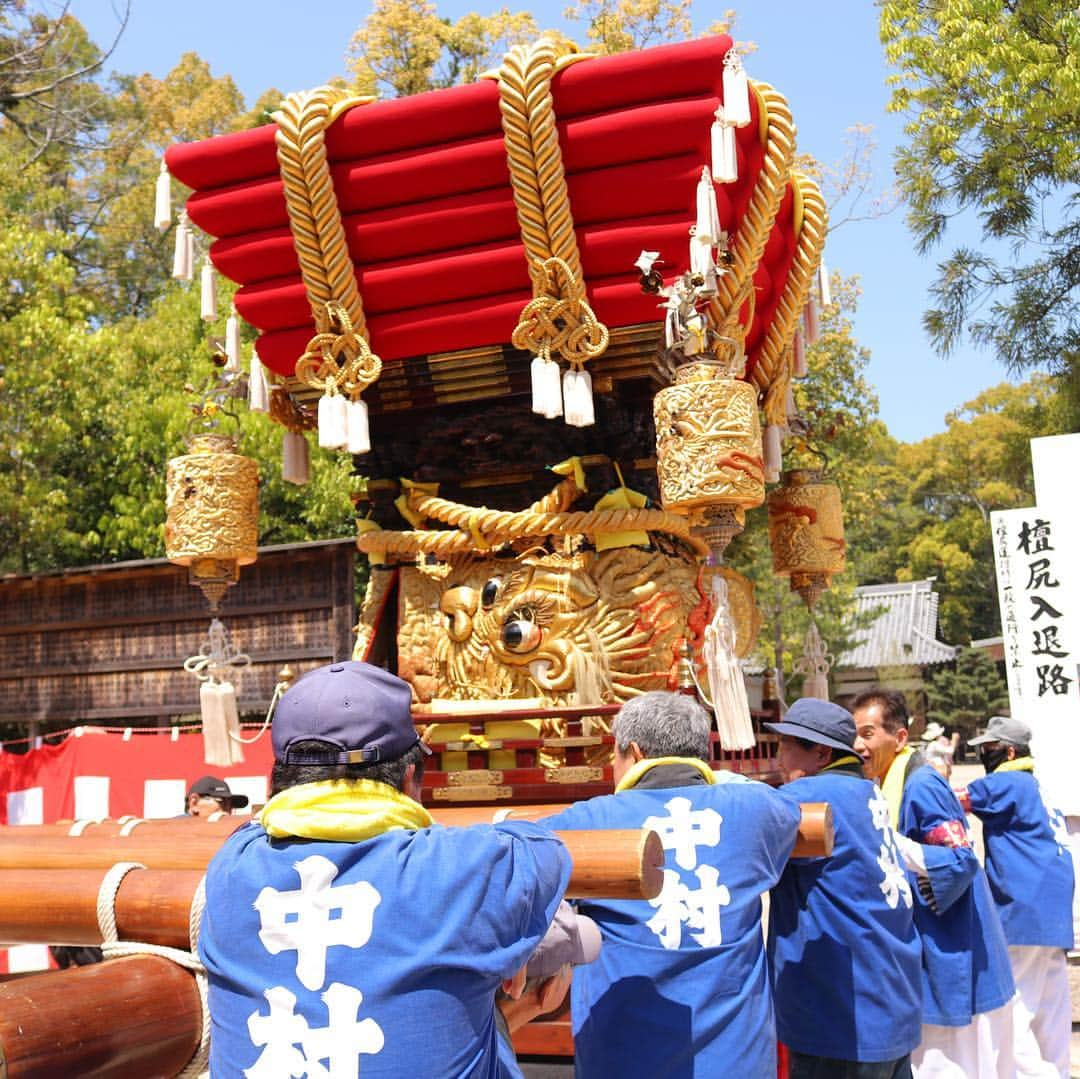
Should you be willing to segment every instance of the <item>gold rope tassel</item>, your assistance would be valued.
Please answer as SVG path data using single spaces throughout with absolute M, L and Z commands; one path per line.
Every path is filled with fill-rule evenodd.
M 533 285 L 533 299 L 524 309 L 511 339 L 515 347 L 532 352 L 532 410 L 551 419 L 564 413 L 567 424 L 586 427 L 595 422 L 591 380 L 584 363 L 605 353 L 610 336 L 588 305 L 556 126 L 551 80 L 561 63 L 557 45 L 544 37 L 533 45 L 516 47 L 508 53 L 499 72 L 500 106 L 505 146 L 518 220 Z M 555 353 L 561 355 L 571 366 L 560 379 Z
M 379 378 L 382 362 L 369 348 L 367 326 L 326 155 L 325 131 L 344 110 L 374 99 L 351 98 L 330 87 L 290 95 L 273 117 L 278 124 L 276 144 L 292 235 L 317 331 L 297 364 L 296 378 L 324 392 L 319 404 L 319 445 L 360 455 L 370 450 L 367 408 L 360 393 Z

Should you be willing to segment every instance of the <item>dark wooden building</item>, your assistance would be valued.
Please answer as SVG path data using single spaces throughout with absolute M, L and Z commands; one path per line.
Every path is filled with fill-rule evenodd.
M 206 651 L 210 612 L 202 593 L 188 582 L 187 571 L 159 558 L 0 578 L 0 728 L 6 738 L 28 737 L 79 724 L 153 725 L 199 714 L 199 682 L 182 668 L 186 658 Z M 242 570 L 239 582 L 225 595 L 220 615 L 235 651 L 248 654 L 252 662 L 235 679 L 241 712 L 261 713 L 268 707 L 280 668 L 287 663 L 297 672 L 350 656 L 356 615 L 354 540 L 344 539 L 260 548 L 257 563 Z

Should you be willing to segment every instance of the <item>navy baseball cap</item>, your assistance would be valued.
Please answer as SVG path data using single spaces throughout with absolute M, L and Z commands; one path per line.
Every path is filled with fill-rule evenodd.
M 273 717 L 271 733 L 275 758 L 282 764 L 326 765 L 341 764 L 370 764 L 396 759 L 419 743 L 430 753 L 420 740 L 411 716 L 411 688 L 405 681 L 381 668 L 358 661 L 348 661 L 321 667 L 307 673 L 282 695 Z M 324 751 L 291 749 L 294 743 L 316 740 L 327 745 Z
M 762 724 L 772 731 L 836 749 L 853 751 L 856 730 L 852 714 L 844 708 L 831 702 L 815 698 L 802 698 L 795 701 L 785 715 L 782 722 Z

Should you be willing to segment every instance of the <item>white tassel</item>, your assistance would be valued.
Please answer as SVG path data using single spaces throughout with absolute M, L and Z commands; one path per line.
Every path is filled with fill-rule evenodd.
M 227 359 L 225 370 L 232 373 L 237 373 L 240 369 L 240 353 L 241 345 L 239 320 L 235 308 L 233 306 L 226 321 L 225 334 L 225 352 Z
M 748 79 L 739 54 L 730 48 L 724 59 L 723 80 L 723 104 L 728 121 L 736 127 L 741 128 L 750 124 L 751 120 Z
M 703 167 L 696 191 L 696 218 L 695 241 L 710 248 L 718 245 L 721 231 L 715 189 L 707 168 Z
M 335 450 L 344 448 L 348 442 L 347 419 L 347 402 L 344 396 L 336 393 L 332 394 L 327 393 L 320 399 L 318 407 L 318 443 L 320 447 Z
M 785 399 L 785 413 L 789 421 L 793 418 L 797 416 L 797 410 L 794 397 L 793 389 L 789 382 L 786 390 Z
M 346 410 L 347 450 L 349 454 L 360 455 L 368 453 L 371 448 L 367 404 L 360 398 L 347 402 Z
M 797 327 L 792 341 L 792 374 L 798 378 L 805 378 L 808 372 L 807 360 L 804 336 L 801 327 Z
M 812 296 L 808 301 L 804 311 L 803 320 L 806 346 L 811 346 L 817 343 L 820 331 L 816 300 Z
M 191 259 L 193 248 L 193 243 L 188 224 L 186 214 L 182 213 L 175 235 L 172 277 L 178 280 L 192 280 L 192 264 Z
M 188 281 L 193 281 L 195 257 L 195 243 L 194 230 L 188 225 L 185 231 L 185 239 L 186 249 L 185 260 L 186 274 L 184 279 Z
M 823 308 L 832 304 L 831 285 L 827 268 L 823 259 L 819 266 L 818 279 L 820 303 Z
M 301 486 L 306 485 L 310 478 L 310 454 L 308 442 L 304 435 L 297 432 L 286 431 L 283 440 L 283 454 L 282 477 L 284 481 Z
M 156 183 L 154 224 L 158 230 L 164 232 L 170 227 L 172 221 L 171 198 L 171 180 L 164 159 L 161 163 L 160 171 Z
M 732 183 L 738 179 L 737 155 L 735 132 L 735 128 L 727 119 L 724 107 L 722 105 L 717 108 L 711 131 L 712 178 L 719 183 Z
M 734 650 L 735 632 L 728 610 L 726 581 L 718 573 L 712 579 L 713 616 L 705 629 L 702 653 L 705 662 L 712 704 L 722 747 L 727 750 L 740 750 L 752 748 L 756 744 L 746 692 L 744 677 Z
M 802 696 L 829 700 L 828 674 L 832 658 L 826 651 L 827 646 L 820 636 L 816 623 L 812 619 L 808 626 L 804 642 L 803 655 L 793 664 L 795 672 L 803 674 Z
M 201 272 L 201 316 L 204 321 L 213 321 L 217 319 L 216 275 L 208 255 L 204 260 Z
M 689 266 L 691 274 L 698 275 L 706 279 L 715 266 L 712 251 L 712 247 L 708 242 L 708 237 L 702 238 L 695 234 L 690 236 L 689 257 Z
M 234 687 L 228 681 L 218 683 L 207 681 L 202 683 L 200 690 L 200 700 L 204 745 L 204 760 L 206 764 L 222 767 L 227 767 L 244 761 L 242 746 L 239 741 L 240 727 Z
M 269 413 L 269 389 L 265 371 L 256 351 L 252 348 L 251 361 L 249 371 L 248 398 L 248 406 L 250 411 L 260 413 Z
M 595 424 L 595 417 L 591 375 L 585 370 L 570 369 L 564 373 L 562 386 L 566 424 L 577 427 L 586 427 Z
M 782 468 L 782 452 L 783 428 L 778 425 L 770 424 L 765 429 L 763 441 L 764 469 L 766 483 L 775 483 L 779 481 Z
M 559 365 L 553 360 L 537 356 L 531 362 L 530 369 L 532 392 L 532 411 L 550 419 L 557 418 L 563 414 L 563 398 Z

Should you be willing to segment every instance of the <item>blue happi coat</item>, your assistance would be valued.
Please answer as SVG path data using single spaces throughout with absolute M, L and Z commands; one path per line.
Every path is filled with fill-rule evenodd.
M 913 890 L 904 871 L 890 823 L 888 804 L 877 785 L 861 777 L 861 767 L 856 761 L 851 768 L 825 772 L 788 783 L 780 793 L 795 802 L 828 802 L 832 809 L 835 837 L 833 852 L 828 858 L 792 859 L 771 894 L 768 947 L 779 1040 L 799 1053 L 859 1062 L 893 1061 L 906 1055 L 921 1041 L 921 1003 L 920 946 L 913 922 Z
M 923 945 L 923 1023 L 947 1026 L 966 1026 L 974 1015 L 991 1011 L 1010 1001 L 1015 989 L 1005 939 L 984 872 L 972 848 L 963 808 L 946 780 L 929 765 L 917 768 L 904 784 L 897 831 L 923 845 L 930 889 L 920 889 L 915 904 L 915 923 Z
M 577 1079 L 647 1076 L 651 1079 L 732 1076 L 742 1079 L 774 1079 L 776 1073 L 774 1021 L 762 937 L 760 896 L 777 881 L 793 846 L 800 817 L 798 809 L 762 783 L 738 781 L 707 785 L 701 774 L 679 764 L 657 764 L 634 788 L 577 804 L 545 822 L 552 828 L 653 829 L 665 843 L 664 887 L 660 895 L 651 901 L 589 900 L 578 907 L 600 925 L 604 943 L 598 960 L 575 969 L 572 987 L 572 1016 Z
M 212 1027 L 211 1071 L 215 1079 L 344 1075 L 495 1079 L 498 1074 L 493 996 L 501 981 L 523 965 L 546 931 L 569 878 L 569 856 L 548 830 L 524 822 L 491 827 L 398 829 L 355 843 L 292 839 L 271 841 L 259 824 L 246 825 L 229 838 L 208 869 L 200 952 L 209 974 Z
M 1008 944 L 1069 949 L 1073 944 L 1072 904 L 1075 875 L 1069 848 L 1058 840 L 1065 831 L 1061 814 L 1046 807 L 1037 780 L 1030 771 L 996 771 L 969 784 L 970 810 L 982 820 L 987 875 Z

